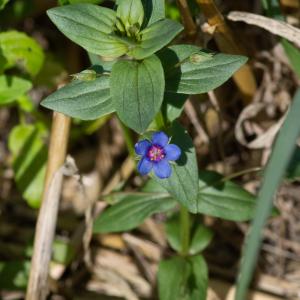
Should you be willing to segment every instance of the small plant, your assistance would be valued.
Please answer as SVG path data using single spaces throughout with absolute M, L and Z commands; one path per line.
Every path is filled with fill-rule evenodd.
M 201 253 L 208 245 L 212 238 L 212 232 L 201 223 L 201 214 L 212 216 L 234 221 L 246 221 L 252 219 L 256 198 L 238 185 L 216 173 L 198 169 L 195 148 L 189 135 L 185 129 L 176 119 L 181 115 L 184 104 L 189 95 L 205 93 L 219 86 L 229 79 L 247 60 L 244 56 L 214 53 L 196 46 L 185 44 L 177 44 L 174 40 L 183 30 L 181 24 L 165 17 L 164 1 L 156 0 L 117 0 L 116 11 L 89 3 L 67 5 L 50 9 L 47 14 L 61 32 L 88 52 L 93 65 L 87 70 L 73 76 L 74 80 L 45 99 L 41 104 L 48 108 L 82 120 L 96 119 L 115 112 L 125 127 L 133 130 L 142 136 L 135 146 L 135 151 L 140 159 L 137 168 L 142 175 L 155 173 L 140 191 L 112 193 L 108 197 L 114 204 L 98 217 L 94 224 L 94 233 L 118 232 L 133 229 L 154 213 L 167 212 L 166 233 L 170 245 L 175 251 L 175 255 L 160 263 L 158 275 L 159 295 L 161 300 L 188 299 L 206 299 L 208 272 L 205 260 Z

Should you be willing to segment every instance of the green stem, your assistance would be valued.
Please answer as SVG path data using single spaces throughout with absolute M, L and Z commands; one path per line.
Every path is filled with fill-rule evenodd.
M 120 122 L 124 135 L 125 142 L 129 153 L 131 157 L 133 157 L 135 156 L 134 143 L 131 134 L 130 129 L 126 126 L 120 121 Z
M 185 207 L 181 206 L 180 209 L 180 225 L 181 249 L 181 255 L 183 256 L 187 256 L 189 252 L 190 240 L 190 216 L 188 211 Z
M 155 118 L 155 122 L 158 129 L 160 130 L 166 128 L 166 123 L 163 115 L 161 111 L 159 111 L 156 116 Z

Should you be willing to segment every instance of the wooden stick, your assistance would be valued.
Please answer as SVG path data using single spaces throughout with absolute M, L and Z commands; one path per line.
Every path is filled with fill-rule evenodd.
M 244 54 L 245 51 L 242 49 L 240 45 L 236 42 L 232 32 L 225 22 L 224 18 L 218 9 L 213 0 L 196 0 L 206 18 L 208 23 L 214 30 L 214 38 L 220 50 L 227 53 L 234 54 Z M 243 97 L 245 104 L 249 103 L 252 99 L 255 92 L 257 88 L 255 78 L 253 73 L 249 65 L 245 64 L 232 76 L 239 89 Z
M 293 43 L 300 48 L 300 29 L 293 26 L 285 22 L 281 21 L 255 14 L 246 12 L 238 11 L 233 11 L 229 13 L 227 19 L 234 21 L 239 21 L 244 22 L 248 24 L 257 26 L 266 30 L 274 34 L 284 38 Z
M 186 0 L 177 0 L 177 5 L 180 11 L 181 17 L 185 30 L 186 34 L 190 39 L 194 39 L 197 33 L 197 28 L 195 23 L 192 17 L 188 4 Z
M 55 232 L 58 209 L 64 171 L 62 166 L 65 160 L 69 135 L 70 125 L 70 118 L 60 113 L 53 113 L 53 120 L 50 141 L 46 175 L 42 202 L 38 217 L 34 242 L 34 247 L 31 265 L 29 281 L 26 296 L 26 300 L 45 300 L 48 293 L 47 283 L 49 263 L 51 258 L 53 240 Z

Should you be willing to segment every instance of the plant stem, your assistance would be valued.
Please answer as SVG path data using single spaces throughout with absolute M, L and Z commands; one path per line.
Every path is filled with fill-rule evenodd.
M 155 123 L 157 127 L 157 129 L 161 130 L 162 129 L 166 128 L 166 123 L 163 115 L 161 111 L 159 111 L 156 116 L 155 119 Z
M 129 153 L 132 158 L 135 156 L 134 143 L 131 134 L 130 129 L 120 121 L 121 126 L 123 131 L 125 142 Z
M 53 115 L 53 119 L 49 149 L 46 176 L 44 186 L 43 197 L 37 221 L 34 242 L 34 247 L 32 256 L 30 273 L 26 296 L 26 300 L 42 300 L 46 299 L 48 292 L 48 270 L 52 252 L 52 245 L 54 237 L 61 190 L 63 177 L 62 167 L 65 160 L 69 135 L 70 125 L 70 118 L 60 113 L 55 112 Z
M 180 206 L 180 225 L 181 249 L 181 255 L 183 256 L 187 256 L 189 251 L 190 241 L 190 216 L 188 211 L 184 206 Z

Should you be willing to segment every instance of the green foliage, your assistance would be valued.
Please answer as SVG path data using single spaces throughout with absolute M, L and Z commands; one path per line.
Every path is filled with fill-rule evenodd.
M 14 76 L 0 75 L 0 107 L 4 105 L 7 105 L 12 103 L 20 97 L 31 89 L 32 85 L 30 81 Z
M 152 24 L 140 32 L 141 40 L 135 47 L 128 51 L 128 55 L 133 57 L 137 59 L 142 59 L 151 55 L 157 51 L 161 49 L 172 41 L 184 28 L 177 22 L 167 19 L 162 19 Z
M 140 133 L 145 131 L 159 110 L 163 100 L 164 88 L 164 79 L 162 66 L 158 58 L 154 55 L 142 61 L 130 61 L 120 60 L 112 67 L 111 82 L 111 93 L 114 107 L 121 120 L 129 127 Z
M 76 80 L 58 90 L 42 101 L 41 105 L 50 109 L 61 112 L 67 115 L 85 120 L 90 120 L 102 117 L 114 111 L 110 94 L 109 80 L 110 81 L 108 76 L 103 75 L 95 79 L 96 80 L 86 81 Z
M 28 36 L 24 33 L 15 31 L 9 31 L 0 33 L 0 54 L 4 57 L 6 62 L 3 69 L 8 69 L 16 66 L 33 76 L 37 74 L 40 70 L 43 64 L 44 59 L 44 55 L 42 50 L 39 44 L 33 39 Z
M 253 215 L 255 206 L 255 197 L 240 186 L 228 180 L 224 181 L 222 180 L 222 176 L 217 173 L 209 171 L 201 171 L 199 174 L 199 191 L 197 201 L 197 212 L 224 219 L 235 221 L 246 221 L 251 219 Z
M 157 21 L 165 18 L 165 1 L 163 0 L 151 0 L 153 1 L 146 0 L 142 0 L 143 5 L 144 9 L 145 19 L 145 25 L 148 26 Z
M 114 25 L 116 21 L 116 14 L 113 10 L 91 4 L 75 4 L 53 8 L 47 11 L 48 16 L 57 27 L 63 33 L 70 39 L 91 53 L 109 57 L 117 57 L 127 53 L 127 46 L 113 34 Z
M 29 276 L 30 265 L 30 261 L 10 261 L 8 262 L 0 262 L 0 287 L 1 289 L 12 290 L 17 290 L 21 289 L 22 290 L 26 289 L 27 284 Z
M 137 59 L 142 59 L 152 55 L 170 42 L 183 28 L 180 24 L 171 20 L 158 18 L 155 6 L 151 11 L 157 15 L 152 18 L 158 20 L 154 23 L 149 24 L 141 31 L 141 27 L 144 17 L 144 11 L 140 0 L 123 0 L 118 7 L 117 14 L 112 10 L 91 4 L 76 4 L 53 8 L 47 11 L 49 16 L 52 21 L 58 28 L 62 32 L 70 39 L 88 51 L 95 54 L 108 57 L 118 57 L 127 54 Z M 158 3 L 158 7 L 162 6 Z
M 261 233 L 268 217 L 270 215 L 273 204 L 273 197 L 280 183 L 292 156 L 294 152 L 296 141 L 299 136 L 300 132 L 299 114 L 300 108 L 300 89 L 298 89 L 291 107 L 288 113 L 284 123 L 279 133 L 272 151 L 271 156 L 267 164 L 262 185 L 259 192 L 256 206 L 255 215 L 251 229 L 245 244 L 244 253 L 244 257 L 242 261 L 235 300 L 244 300 L 255 266 L 262 237 Z
M 300 149 L 298 146 L 295 150 L 290 162 L 287 169 L 286 176 L 287 178 L 292 180 L 296 179 L 296 180 L 300 178 Z
M 192 236 L 189 252 L 192 255 L 194 255 L 203 251 L 210 243 L 213 237 L 213 232 L 208 228 L 201 224 L 198 224 Z
M 216 88 L 226 81 L 246 62 L 247 58 L 243 56 L 211 53 L 192 45 L 176 45 L 167 48 L 158 53 L 158 55 L 162 62 L 165 73 L 166 85 L 166 91 L 185 94 L 195 94 L 204 93 Z
M 210 243 L 212 239 L 213 235 L 212 231 L 208 228 L 201 224 L 198 224 L 198 220 L 194 220 L 194 226 L 190 227 L 191 235 L 191 240 L 189 248 L 189 254 L 194 255 L 203 251 Z M 167 221 L 165 226 L 166 230 L 167 238 L 168 242 L 173 249 L 178 252 L 181 252 L 182 248 L 181 241 L 181 226 L 180 219 L 178 213 L 171 218 Z
M 284 39 L 283 38 L 281 42 L 286 53 L 290 62 L 291 66 L 294 70 L 298 77 L 300 78 L 300 53 L 299 49 L 294 46 L 288 41 Z
M 161 261 L 159 265 L 158 277 L 159 299 L 162 300 L 205 300 L 208 282 L 208 273 L 207 266 L 204 259 L 201 255 L 190 257 L 174 257 L 168 260 Z
M 119 1 L 117 9 L 117 17 L 122 24 L 120 24 L 121 30 L 123 29 L 123 25 L 128 36 L 134 35 L 138 32 L 141 27 L 143 23 L 144 17 L 144 11 L 143 6 L 141 0 L 121 0 L 123 1 Z
M 119 232 L 129 230 L 134 228 L 141 224 L 148 217 L 155 213 L 161 212 L 165 212 L 175 207 L 176 203 L 167 193 L 153 193 L 144 192 L 140 193 L 128 193 L 112 195 L 112 197 L 119 197 L 116 204 L 107 209 L 95 220 L 94 227 L 94 233 Z
M 181 156 L 172 166 L 172 175 L 168 178 L 161 180 L 155 177 L 155 180 L 161 185 L 176 199 L 191 212 L 196 213 L 197 211 L 198 180 L 198 170 L 196 157 L 195 150 L 193 143 L 190 137 L 183 127 L 179 124 L 175 122 L 169 132 L 171 137 L 171 143 L 175 144 L 179 146 L 182 152 Z
M 5 5 L 10 1 L 8 0 L 0 0 L 0 10 L 4 9 Z
M 164 118 L 170 122 L 172 122 L 178 118 L 181 114 L 183 110 L 186 99 L 187 101 L 188 96 L 184 94 L 178 94 L 170 92 L 165 92 L 164 97 L 162 108 L 161 108 Z
M 72 260 L 74 257 L 75 252 L 74 251 L 74 246 L 68 242 L 62 239 L 55 239 L 53 245 L 53 252 L 52 250 L 53 261 L 64 265 L 68 265 Z
M 47 157 L 47 149 L 43 141 L 45 134 L 45 130 L 37 125 L 16 125 L 11 132 L 9 138 L 9 148 L 13 157 L 12 165 L 13 163 L 14 176 L 17 186 L 22 193 L 24 198 L 31 207 L 38 208 L 40 204 L 45 173 L 45 165 Z

